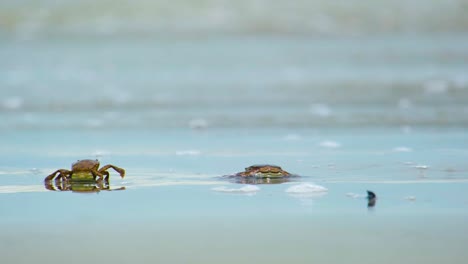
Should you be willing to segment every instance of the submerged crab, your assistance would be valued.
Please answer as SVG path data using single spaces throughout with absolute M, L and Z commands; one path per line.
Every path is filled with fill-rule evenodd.
M 280 167 L 275 165 L 261 164 L 263 165 L 253 165 L 246 168 L 244 172 L 240 172 L 236 174 L 235 175 L 235 176 L 246 177 L 267 178 L 279 178 L 292 176 L 293 175 L 284 170 Z
M 108 179 L 109 175 L 108 169 L 111 168 L 118 172 L 122 178 L 125 176 L 125 170 L 121 168 L 117 167 L 113 165 L 106 165 L 99 169 L 100 164 L 98 160 L 78 160 L 77 162 L 73 163 L 71 171 L 64 169 L 60 169 L 54 172 L 45 178 L 44 181 L 59 180 L 66 181 L 70 180 L 75 181 L 87 181 L 99 179 L 100 180 L 104 179 Z
M 284 170 L 280 167 L 275 165 L 262 164 L 260 165 L 253 165 L 246 168 L 245 167 L 245 171 L 237 173 L 233 175 L 228 175 L 229 178 L 233 178 L 235 182 L 239 183 L 254 184 L 270 184 L 287 182 L 292 177 L 296 176 Z

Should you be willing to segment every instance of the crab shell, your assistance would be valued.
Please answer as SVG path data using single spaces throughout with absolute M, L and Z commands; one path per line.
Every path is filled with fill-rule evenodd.
M 92 173 L 91 172 L 92 170 L 97 171 L 99 170 L 100 162 L 97 160 L 86 159 L 88 160 L 79 160 L 72 164 L 72 174 L 71 176 L 74 181 L 94 181 L 94 177 Z
M 263 164 L 259 164 L 261 165 L 253 165 L 246 168 L 244 172 L 240 172 L 236 174 L 235 175 L 235 176 L 246 177 L 267 178 L 279 178 L 293 176 L 289 172 L 285 171 L 280 167 L 275 165 Z
M 99 169 L 100 164 L 98 160 L 85 159 L 87 160 L 79 160 L 72 164 L 72 171 L 75 172 L 88 172 L 94 169 L 95 170 L 99 170 Z

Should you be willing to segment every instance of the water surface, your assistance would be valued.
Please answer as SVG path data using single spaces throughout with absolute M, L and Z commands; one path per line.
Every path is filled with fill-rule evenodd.
M 145 1 L 7 1 L 0 2 L 0 253 L 3 263 L 78 263 L 89 262 L 112 263 L 420 263 L 466 263 L 468 238 L 468 133 L 468 45 L 466 0 L 444 1 L 273 1 Z M 72 186 L 72 191 L 50 191 L 44 187 L 43 178 L 59 168 L 69 169 L 74 161 L 90 157 L 127 169 L 124 180 L 111 170 L 110 190 L 82 193 L 83 187 Z M 222 178 L 259 162 L 276 164 L 302 177 L 281 184 L 245 185 Z M 365 191 L 373 190 L 378 196 L 376 205 L 368 209 Z

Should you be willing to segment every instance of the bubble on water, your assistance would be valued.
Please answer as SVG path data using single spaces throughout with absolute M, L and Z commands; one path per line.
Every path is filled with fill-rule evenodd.
M 335 141 L 325 140 L 327 141 L 323 141 L 319 143 L 320 148 L 321 147 L 334 149 L 335 148 L 340 148 L 341 146 L 341 144 Z
M 252 185 L 247 185 L 240 188 L 230 188 L 223 186 L 212 188 L 213 191 L 229 193 L 235 193 L 248 194 L 252 194 L 257 192 L 260 191 L 260 188 L 256 186 Z
M 412 132 L 412 128 L 409 126 L 401 126 L 400 129 L 403 133 L 408 134 Z
M 103 120 L 96 118 L 89 118 L 91 119 L 87 119 L 85 123 L 88 127 L 95 128 L 102 127 L 104 124 Z
M 201 151 L 197 150 L 179 150 L 181 151 L 176 151 L 176 155 L 181 156 L 196 156 L 201 154 Z
M 97 158 L 101 158 L 105 156 L 109 156 L 110 154 L 110 152 L 109 151 L 101 150 L 95 150 L 91 155 L 96 157 Z
M 114 104 L 121 105 L 129 103 L 131 100 L 131 96 L 129 94 L 122 92 L 117 92 L 111 97 Z
M 32 174 L 37 175 L 41 174 L 42 173 L 41 170 L 40 170 L 37 168 L 31 168 L 30 171 Z
M 189 127 L 192 129 L 198 130 L 205 129 L 208 127 L 208 121 L 202 118 L 196 118 L 189 121 Z
M 391 150 L 394 152 L 410 152 L 414 151 L 412 149 L 408 147 L 400 146 L 401 147 L 396 147 Z
M 294 67 L 289 67 L 282 70 L 282 75 L 281 75 L 285 81 L 297 83 L 300 83 L 304 81 L 307 75 L 307 72 L 300 68 Z
M 425 93 L 428 94 L 434 95 L 443 94 L 447 92 L 449 88 L 449 84 L 447 81 L 443 80 L 431 80 L 424 83 L 423 86 Z
M 417 169 L 423 170 L 427 170 L 429 167 L 430 166 L 419 164 L 421 165 L 414 165 L 413 167 Z
M 407 98 L 400 98 L 398 102 L 398 108 L 401 109 L 408 109 L 412 107 L 413 105 L 411 100 Z
M 300 135 L 296 134 L 289 134 L 285 136 L 284 137 L 283 139 L 287 141 L 298 141 L 302 139 L 302 137 Z
M 22 108 L 24 104 L 24 99 L 20 97 L 16 96 L 11 96 L 13 97 L 8 97 L 4 99 L 3 98 L 2 104 L 3 108 L 11 110 L 16 110 Z
M 458 75 L 460 76 L 455 76 L 452 80 L 453 86 L 458 89 L 463 89 L 468 88 L 468 75 Z
M 310 106 L 309 111 L 312 114 L 316 116 L 323 117 L 328 117 L 332 115 L 332 111 L 328 105 L 318 103 L 320 104 L 314 104 Z

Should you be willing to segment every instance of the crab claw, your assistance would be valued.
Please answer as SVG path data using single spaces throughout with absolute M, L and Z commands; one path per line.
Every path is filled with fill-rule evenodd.
M 125 170 L 121 168 L 120 168 L 116 171 L 120 174 L 121 178 L 124 178 L 125 174 Z
M 52 174 L 48 176 L 44 179 L 45 184 L 47 182 L 53 181 L 52 180 L 55 176 L 55 174 Z

